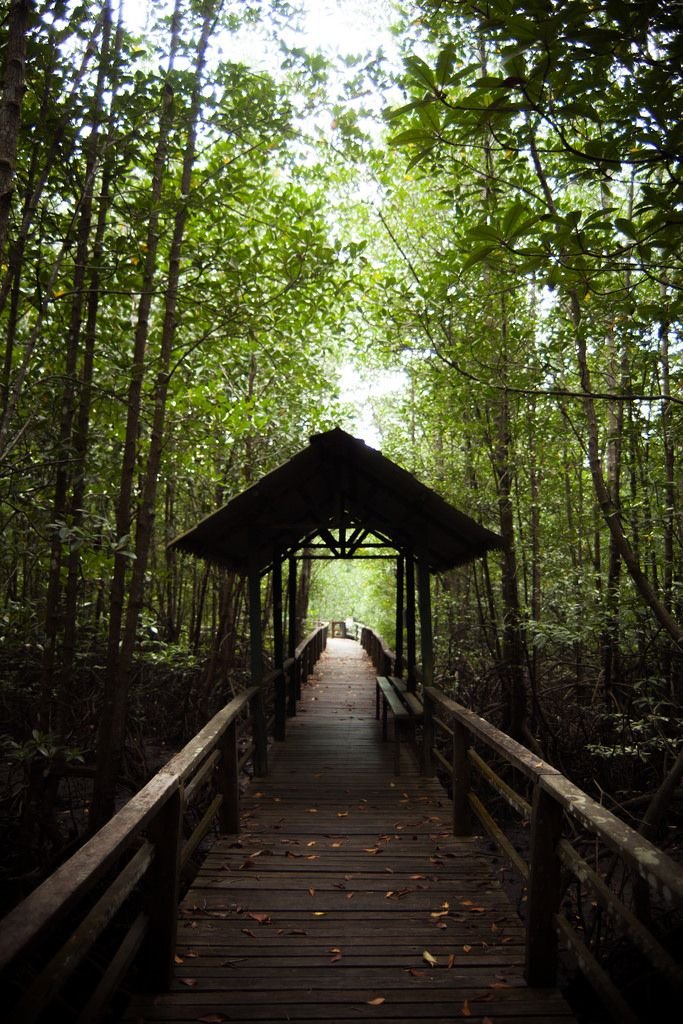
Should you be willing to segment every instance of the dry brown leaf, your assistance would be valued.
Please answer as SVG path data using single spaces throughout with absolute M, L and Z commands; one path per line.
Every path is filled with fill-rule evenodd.
M 342 959 L 341 954 L 334 954 L 336 955 L 332 956 L 329 962 L 332 963 L 338 962 Z
M 318 813 L 318 809 L 316 808 L 309 808 L 308 810 L 307 808 L 307 812 L 311 814 L 315 814 Z
M 313 847 L 317 845 L 317 841 L 310 841 L 306 844 L 308 848 Z
M 377 997 L 367 1001 L 367 1004 L 373 1006 L 378 1006 L 382 1005 L 385 1001 L 385 997 Z
M 176 954 L 174 957 L 174 963 L 178 965 L 179 965 L 185 962 L 183 958 Z
M 465 953 L 469 953 L 470 952 L 472 948 L 471 945 L 464 944 L 462 948 Z
M 489 1017 L 487 1016 L 483 1018 L 482 1024 L 494 1024 L 493 1020 Z
M 180 978 L 179 981 L 182 984 L 188 987 L 195 987 L 198 982 L 196 978 Z
M 437 958 L 432 955 L 428 950 L 424 950 L 422 956 L 423 960 L 431 967 L 437 966 L 438 962 Z
M 342 951 L 340 947 L 330 947 L 328 950 L 329 953 L 334 954 L 340 954 Z
M 472 1015 L 472 1012 L 470 1008 L 469 1003 L 467 999 L 465 999 L 462 1006 L 461 1011 L 461 1015 L 468 1017 Z
M 341 812 L 337 812 L 337 817 L 343 818 L 344 817 L 348 816 L 349 811 L 339 811 Z
M 247 928 L 242 928 L 242 933 L 250 937 L 254 937 L 255 939 L 255 935 L 251 929 Z
M 313 916 L 326 916 L 326 912 L 318 911 L 317 911 L 313 913 Z
M 455 955 L 451 953 L 448 956 L 447 969 L 451 969 L 454 965 L 455 961 Z
M 308 891 L 310 896 L 315 896 L 315 894 L 316 890 L 313 888 L 309 888 L 309 890 Z
M 266 924 L 271 922 L 271 918 L 267 913 L 255 912 L 249 912 L 247 915 L 249 918 L 261 924 Z

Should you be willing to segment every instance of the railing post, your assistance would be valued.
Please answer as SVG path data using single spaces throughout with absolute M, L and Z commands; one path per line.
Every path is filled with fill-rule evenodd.
M 428 689 L 425 689 L 423 693 L 423 717 L 422 740 L 422 774 L 431 778 L 434 774 L 432 756 L 432 750 L 434 742 L 434 701 L 432 696 Z
M 466 728 L 458 721 L 454 719 L 453 726 L 452 771 L 453 801 L 453 836 L 471 836 L 471 815 L 469 799 L 470 785 L 470 775 L 468 754 L 469 742 L 469 734 Z
M 288 716 L 292 717 L 296 716 L 297 710 L 297 690 L 298 660 L 295 658 L 291 658 L 288 664 L 287 677 L 288 695 L 287 712 Z
M 250 711 L 252 719 L 252 730 L 254 749 L 253 759 L 254 775 L 258 777 L 265 777 L 268 772 L 267 747 L 267 728 L 263 688 L 259 688 L 250 701 Z
M 534 987 L 550 987 L 556 983 L 558 952 L 558 939 L 553 920 L 559 908 L 561 897 L 561 864 L 557 851 L 557 846 L 562 834 L 563 812 L 561 806 L 537 783 L 534 790 L 532 812 L 530 847 L 530 871 L 527 906 L 525 975 L 528 985 Z
M 273 731 L 273 736 L 276 741 L 284 741 L 286 737 L 286 723 L 287 705 L 286 682 L 286 676 L 284 668 L 280 668 L 274 682 L 274 709 L 275 717 Z
M 155 852 L 144 887 L 143 904 L 148 920 L 148 938 L 144 946 L 145 982 L 151 991 L 163 991 L 169 988 L 172 980 L 177 931 L 177 907 L 179 895 L 183 800 L 182 790 L 178 786 L 152 820 L 147 830 L 147 837 L 154 847 Z
M 240 829 L 239 771 L 238 764 L 237 731 L 236 721 L 233 719 L 227 727 L 218 745 L 221 755 L 221 759 L 216 769 L 216 791 L 222 795 L 223 799 L 219 812 L 219 823 L 221 832 L 227 834 L 238 834 Z

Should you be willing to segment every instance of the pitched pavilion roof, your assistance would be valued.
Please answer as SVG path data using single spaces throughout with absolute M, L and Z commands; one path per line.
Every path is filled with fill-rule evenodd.
M 460 565 L 502 545 L 499 537 L 447 503 L 440 496 L 382 454 L 338 428 L 312 437 L 309 446 L 173 541 L 172 546 L 244 574 L 251 568 L 262 570 L 272 563 L 274 556 L 284 557 L 305 546 L 327 545 L 337 557 L 352 557 L 357 548 L 381 544 L 401 550 L 409 550 L 426 559 L 431 571 L 441 571 Z

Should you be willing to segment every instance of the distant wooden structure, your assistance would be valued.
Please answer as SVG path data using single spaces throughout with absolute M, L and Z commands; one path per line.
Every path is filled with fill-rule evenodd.
M 501 546 L 501 538 L 452 506 L 415 477 L 366 444 L 338 428 L 312 437 L 308 447 L 175 540 L 172 546 L 248 576 L 251 614 L 252 676 L 255 682 L 262 675 L 260 581 L 263 573 L 272 572 L 276 667 L 284 661 L 283 589 L 282 566 L 288 561 L 288 652 L 290 657 L 295 646 L 296 557 L 349 559 L 356 558 L 388 558 L 396 560 L 396 675 L 406 674 L 409 692 L 416 691 L 416 598 L 419 611 L 422 678 L 426 686 L 433 681 L 433 665 L 430 574 L 455 568 Z

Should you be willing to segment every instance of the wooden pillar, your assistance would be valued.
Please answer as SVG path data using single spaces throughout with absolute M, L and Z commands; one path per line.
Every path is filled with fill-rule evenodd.
M 434 664 L 432 629 L 431 594 L 430 589 L 431 578 L 429 568 L 425 560 L 421 557 L 418 561 L 418 596 L 420 623 L 422 674 L 423 687 L 433 686 Z
M 274 739 L 280 741 L 285 740 L 286 722 L 286 678 L 283 670 L 284 660 L 284 633 L 283 610 L 282 573 L 282 562 L 279 552 L 275 552 L 274 556 L 272 574 L 274 666 L 279 672 L 274 684 L 274 710 L 275 714 Z
M 559 909 L 561 898 L 561 865 L 557 850 L 557 846 L 562 834 L 563 814 L 561 806 L 537 783 L 534 789 L 530 841 L 530 871 L 526 920 L 526 942 L 525 975 L 528 985 L 535 987 L 550 987 L 556 984 L 558 956 L 558 938 L 554 925 L 554 918 Z
M 250 635 L 250 664 L 252 685 L 260 686 L 263 679 L 261 596 L 261 585 L 260 574 L 257 567 L 251 566 L 248 579 Z M 254 775 L 264 777 L 267 773 L 267 735 L 264 694 L 260 688 L 250 703 L 254 743 Z
M 404 609 L 404 559 L 402 553 L 398 553 L 396 568 L 396 607 L 395 624 L 395 657 L 394 674 L 401 678 L 403 671 L 403 651 Z
M 408 691 L 412 693 L 416 692 L 416 640 L 415 617 L 415 582 L 414 561 L 411 552 L 407 552 L 405 559 L 405 583 L 406 627 L 407 673 L 407 681 Z
M 289 657 L 293 659 L 297 643 L 297 628 L 296 615 L 297 593 L 297 569 L 295 556 L 289 557 L 288 590 L 288 647 L 287 652 Z

